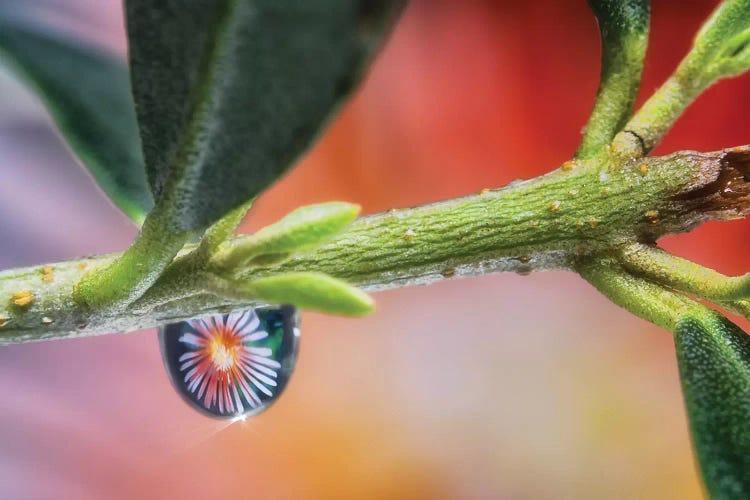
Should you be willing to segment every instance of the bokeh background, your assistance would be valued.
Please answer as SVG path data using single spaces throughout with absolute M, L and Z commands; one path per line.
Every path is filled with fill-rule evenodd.
M 540 273 L 529 276 L 495 275 L 378 293 L 378 314 L 359 321 L 305 313 L 299 366 L 284 396 L 267 412 L 246 422 L 227 425 L 199 416 L 174 393 L 162 365 L 155 331 L 0 348 L 0 498 L 500 498 L 504 499 L 701 498 L 701 491 L 693 463 L 670 335 L 614 307 L 573 273 Z M 597 87 L 599 67 L 598 33 L 584 1 L 413 0 L 362 88 L 307 157 L 257 203 L 241 230 L 248 233 L 302 204 L 339 199 L 361 203 L 367 213 L 463 195 L 543 173 L 568 158 L 575 149 Z M 0 73 L 0 269 L 125 249 L 137 231 L 104 197 L 58 138 L 40 104 L 6 73 Z M 713 86 L 686 114 L 655 153 L 687 148 L 707 150 L 748 143 L 749 77 L 744 77 Z M 120 0 L 2 0 L 74 35 L 125 55 L 126 48 Z M 652 35 L 640 102 L 668 75 L 689 46 L 693 34 L 717 1 L 653 1 Z M 664 239 L 666 248 L 730 274 L 748 271 L 748 222 L 706 224 L 690 234 Z

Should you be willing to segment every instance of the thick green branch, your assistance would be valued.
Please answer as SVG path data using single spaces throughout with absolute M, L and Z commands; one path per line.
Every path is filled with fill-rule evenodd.
M 290 272 L 322 272 L 369 290 L 430 283 L 442 279 L 506 271 L 525 273 L 536 270 L 572 269 L 582 256 L 598 254 L 638 241 L 651 242 L 663 234 L 685 231 L 706 220 L 742 217 L 750 210 L 750 183 L 744 182 L 743 170 L 750 160 L 750 147 L 710 153 L 680 152 L 669 156 L 622 163 L 577 162 L 575 169 L 562 168 L 544 176 L 497 190 L 488 190 L 471 196 L 408 209 L 394 210 L 358 219 L 348 230 L 322 247 L 277 265 L 235 270 L 235 278 L 248 280 Z M 6 343 L 136 330 L 194 316 L 246 306 L 253 301 L 220 298 L 210 284 L 211 269 L 204 267 L 187 276 L 178 268 L 184 259 L 176 259 L 148 291 L 154 301 L 116 313 L 82 307 L 73 300 L 73 288 L 87 270 L 116 260 L 118 254 L 51 265 L 1 272 L 0 282 L 1 341 Z M 13 294 L 29 291 L 30 300 L 22 299 L 19 305 Z M 186 246 L 183 255 L 196 247 Z

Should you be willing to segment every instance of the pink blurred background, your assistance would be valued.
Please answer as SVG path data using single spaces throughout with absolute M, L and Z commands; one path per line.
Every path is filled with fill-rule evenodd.
M 541 273 L 528 276 L 498 275 L 376 294 L 378 314 L 359 321 L 305 313 L 299 365 L 287 391 L 269 411 L 244 423 L 225 425 L 198 415 L 174 393 L 162 366 L 155 331 L 0 348 L 0 498 L 501 498 L 506 499 L 701 498 L 691 452 L 670 335 L 614 306 L 571 273 Z M 338 199 L 361 203 L 367 213 L 462 195 L 546 172 L 569 157 L 576 147 L 598 83 L 599 55 L 597 26 L 583 1 L 414 0 L 356 98 L 346 107 L 314 150 L 255 206 L 241 231 L 252 231 L 302 204 Z M 0 269 L 125 249 L 137 231 L 110 205 L 62 145 L 35 99 L 5 73 L 0 74 Z M 710 150 L 748 142 L 746 110 L 750 107 L 750 78 L 744 77 L 714 86 L 688 111 L 656 153 L 686 148 Z M 671 72 L 716 1 L 653 1 L 652 33 L 641 101 Z M 1 0 L 34 9 L 37 17 L 122 54 L 126 51 L 119 0 L 41 1 L 37 9 L 20 0 Z M 706 224 L 690 234 L 665 239 L 668 249 L 728 273 L 747 272 L 748 222 Z

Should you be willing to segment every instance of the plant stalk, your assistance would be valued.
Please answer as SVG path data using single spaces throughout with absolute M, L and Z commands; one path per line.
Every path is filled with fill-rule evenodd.
M 344 233 L 318 249 L 272 266 L 235 269 L 232 274 L 240 280 L 291 272 L 323 272 L 369 291 L 373 291 L 495 272 L 527 272 L 557 269 L 575 270 L 576 263 L 588 256 L 605 254 L 636 242 L 649 243 L 666 234 L 687 231 L 704 221 L 738 218 L 750 212 L 750 183 L 745 181 L 750 161 L 750 146 L 710 153 L 684 152 L 638 160 L 576 161 L 541 177 L 465 197 L 407 209 L 392 210 L 358 219 Z M 87 270 L 114 262 L 119 254 L 0 272 L 0 343 L 11 343 L 131 331 L 203 315 L 248 307 L 252 302 L 222 298 L 211 287 L 212 268 L 196 269 L 193 275 L 179 279 L 179 257 L 167 268 L 161 277 L 178 276 L 177 282 L 159 278 L 147 292 L 161 298 L 148 309 L 131 307 L 121 311 L 83 307 L 73 299 L 73 289 Z M 27 292 L 31 300 L 16 300 L 18 292 Z M 188 244 L 180 253 L 184 256 L 196 248 Z

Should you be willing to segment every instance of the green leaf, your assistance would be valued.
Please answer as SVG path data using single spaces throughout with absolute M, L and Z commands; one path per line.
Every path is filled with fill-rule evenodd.
M 60 34 L 47 31 L 30 23 L 12 23 L 0 17 L 0 62 L 5 62 L 36 90 L 61 132 L 101 187 L 121 210 L 137 223 L 141 223 L 153 204 L 146 179 L 127 70 L 124 64 L 113 56 L 83 45 Z
M 589 5 L 597 18 L 601 35 L 602 53 L 602 63 L 600 83 L 594 108 L 585 129 L 582 141 L 576 154 L 577 157 L 584 159 L 594 156 L 603 150 L 624 126 L 632 114 L 641 79 L 644 59 L 648 41 L 649 19 L 649 0 L 589 0 Z
M 675 331 L 675 339 L 681 378 L 694 444 L 707 489 L 713 499 L 750 499 L 750 338 L 738 327 L 717 313 L 711 312 L 700 316 L 690 316 L 680 321 Z
M 340 280 L 321 273 L 313 272 L 296 272 L 256 279 L 246 286 L 247 291 L 253 296 L 258 299 L 277 304 L 292 304 L 303 309 L 350 316 L 362 316 L 372 313 L 375 307 L 374 302 L 370 296 L 358 289 Z
M 329 202 L 320 204 L 301 207 L 291 212 L 276 223 L 263 228 L 253 235 L 249 242 L 253 245 L 256 254 L 275 254 L 287 252 L 298 252 L 316 248 L 323 243 L 342 231 L 355 220 L 361 208 L 359 205 L 343 202 Z
M 355 220 L 360 210 L 359 205 L 342 202 L 331 202 L 301 207 L 293 211 L 277 222 L 263 228 L 253 235 L 228 249 L 226 254 L 218 256 L 216 260 L 220 268 L 236 268 L 252 260 L 253 263 L 266 265 L 283 261 L 294 253 L 314 249 L 341 232 Z
M 207 226 L 237 206 L 258 194 L 280 176 L 307 148 L 333 110 L 352 91 L 399 9 L 402 0 L 183 0 L 177 1 L 127 0 L 126 11 L 133 87 L 149 182 L 156 200 L 173 208 L 174 224 L 181 229 L 197 229 Z

